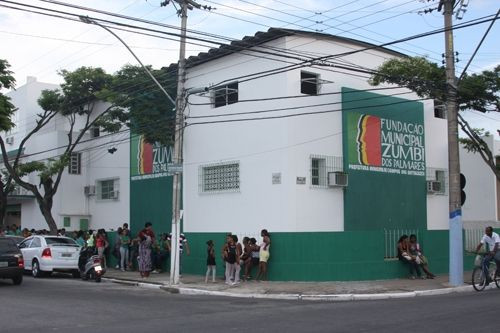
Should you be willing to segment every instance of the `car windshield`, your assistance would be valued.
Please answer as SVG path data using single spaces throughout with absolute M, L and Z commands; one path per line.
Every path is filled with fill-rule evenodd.
M 0 253 L 17 253 L 18 251 L 18 249 L 15 243 L 12 239 L 6 238 L 0 238 Z
M 47 245 L 64 246 L 74 246 L 78 247 L 79 246 L 74 240 L 69 238 L 55 237 L 47 237 L 45 238 Z

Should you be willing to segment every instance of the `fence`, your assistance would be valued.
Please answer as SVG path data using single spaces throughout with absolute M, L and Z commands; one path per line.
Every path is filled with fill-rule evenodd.
M 477 229 L 464 229 L 465 238 L 464 242 L 465 247 L 465 251 L 474 252 L 475 252 L 477 246 L 480 242 L 482 237 L 484 234 L 484 229 L 480 229 L 476 228 Z
M 390 260 L 397 259 L 398 257 L 397 247 L 397 243 L 399 239 L 402 235 L 408 235 L 408 236 L 413 234 L 417 236 L 417 239 L 419 239 L 419 233 L 418 229 L 384 229 L 384 235 L 385 251 L 384 260 Z

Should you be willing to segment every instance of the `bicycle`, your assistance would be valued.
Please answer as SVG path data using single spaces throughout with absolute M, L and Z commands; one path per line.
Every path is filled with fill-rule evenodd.
M 490 283 L 495 282 L 497 288 L 500 288 L 500 275 L 497 274 L 497 267 L 495 262 L 493 259 L 490 263 L 488 273 L 488 277 L 490 281 L 488 283 L 484 274 L 482 266 L 485 257 L 485 253 L 480 255 L 480 260 L 476 259 L 476 266 L 473 271 L 472 276 L 472 285 L 476 291 L 480 291 L 484 290 L 487 284 Z

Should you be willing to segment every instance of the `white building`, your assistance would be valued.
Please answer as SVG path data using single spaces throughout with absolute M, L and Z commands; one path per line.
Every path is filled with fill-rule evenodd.
M 97 128 L 84 136 L 72 155 L 70 164 L 63 173 L 62 179 L 54 199 L 52 213 L 58 227 L 68 230 L 93 229 L 101 228 L 114 229 L 129 221 L 129 131 L 124 131 L 111 135 L 101 134 Z M 36 115 L 42 111 L 37 102 L 43 89 L 59 89 L 57 85 L 39 82 L 33 77 L 28 77 L 26 84 L 7 94 L 18 109 L 15 113 L 14 120 L 16 126 L 11 132 L 2 134 L 7 144 L 8 151 L 16 151 L 22 139 L 35 125 Z M 28 140 L 22 153 L 23 161 L 46 160 L 62 153 L 67 142 L 68 120 L 58 114 L 49 124 Z M 33 195 L 24 189 L 17 189 L 9 198 L 7 223 L 20 223 L 22 228 L 35 229 L 48 228 Z M 38 184 L 37 175 L 31 174 L 28 178 L 32 184 Z M 104 110 L 104 104 L 99 106 Z
M 320 280 L 360 278 L 384 278 L 396 273 L 384 259 L 390 257 L 397 240 L 389 238 L 403 230 L 427 235 L 428 242 L 440 247 L 436 238 L 448 233 L 447 160 L 447 122 L 429 100 L 422 100 L 406 89 L 385 86 L 375 87 L 369 85 L 367 71 L 376 68 L 386 60 L 403 54 L 355 40 L 323 34 L 283 29 L 271 29 L 226 46 L 189 58 L 187 62 L 186 88 L 210 88 L 208 93 L 189 96 L 184 141 L 184 170 L 183 179 L 184 231 L 191 239 L 220 238 L 227 232 L 259 238 L 260 229 L 267 228 L 274 236 L 275 269 L 272 273 L 274 279 Z M 345 249 L 359 241 L 356 235 L 372 246 L 372 253 L 358 257 Z M 443 248 L 434 258 L 440 257 L 438 271 L 447 269 L 447 249 Z M 364 269 L 351 264 L 355 261 L 364 262 Z M 297 272 L 298 263 L 305 271 Z
M 464 190 L 466 194 L 466 200 L 462 208 L 464 222 L 467 227 L 474 227 L 483 228 L 484 226 L 491 225 L 497 226 L 500 216 L 500 185 L 495 175 L 478 153 L 469 152 L 462 146 L 460 149 L 460 158 L 461 172 L 466 178 L 466 184 Z M 483 137 L 483 139 L 488 145 L 493 155 L 498 158 L 500 155 L 500 141 L 495 139 L 493 135 Z

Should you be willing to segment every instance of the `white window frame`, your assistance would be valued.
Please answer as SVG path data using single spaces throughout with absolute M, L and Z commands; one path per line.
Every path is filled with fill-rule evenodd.
M 68 173 L 72 175 L 81 175 L 82 159 L 82 153 L 80 152 L 72 152 L 70 156 L 70 158 L 68 166 Z
M 240 161 L 231 161 L 229 162 L 218 163 L 203 165 L 199 166 L 199 193 L 204 194 L 228 193 L 233 192 L 240 192 L 241 179 L 240 166 Z
M 107 179 L 102 179 L 96 180 L 96 197 L 98 201 L 111 201 L 118 200 L 119 198 L 119 178 L 105 178 Z M 105 192 L 103 192 L 103 183 L 106 183 Z M 110 187 L 108 182 L 112 182 L 112 187 L 111 185 Z

